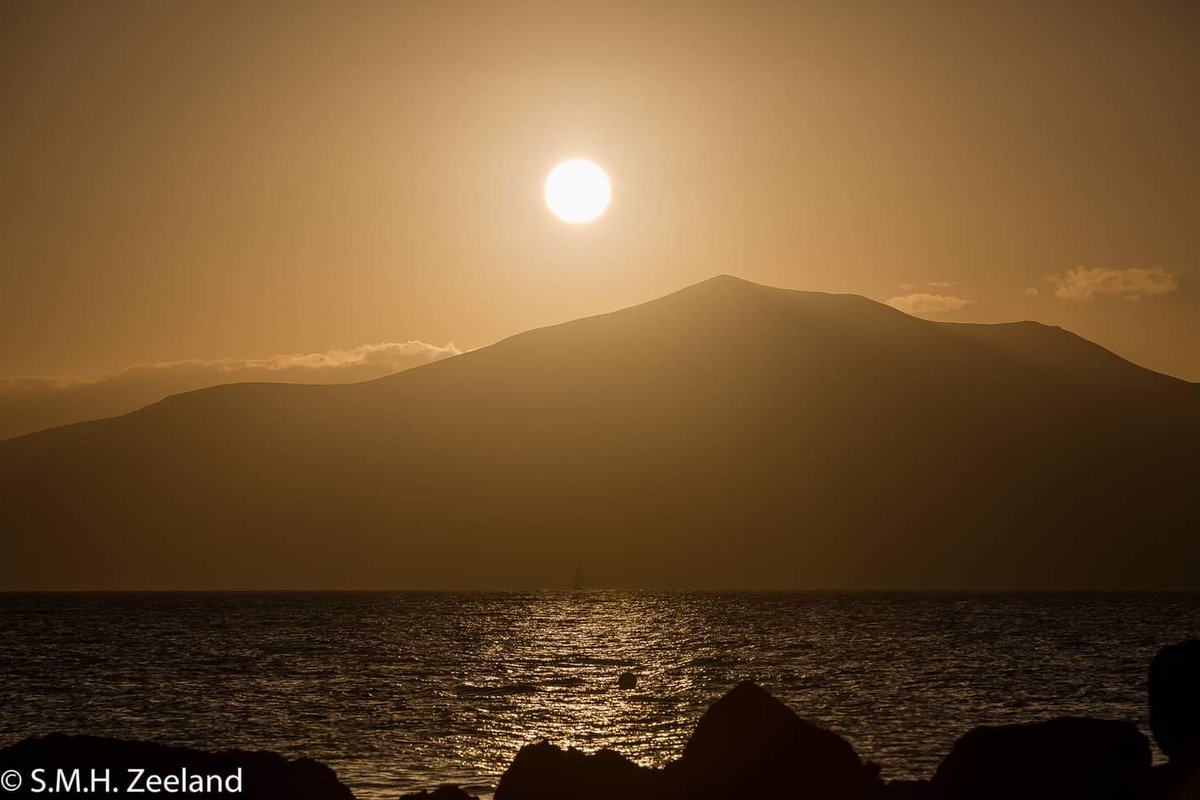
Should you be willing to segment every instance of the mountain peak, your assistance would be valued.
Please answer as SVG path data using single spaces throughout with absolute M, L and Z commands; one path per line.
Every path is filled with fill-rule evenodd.
M 864 301 L 868 299 L 855 295 L 848 295 L 772 286 L 756 282 L 730 274 L 719 274 L 682 288 L 658 299 L 663 300 L 673 297 L 699 295 L 725 297 L 795 297 L 822 298 L 853 297 Z
M 1185 586 L 1194 583 L 1199 509 L 1188 481 L 1200 439 L 1193 388 L 1140 369 L 1077 337 L 1033 323 L 982 325 L 926 321 L 857 295 L 779 289 L 722 274 L 648 303 L 524 333 L 469 353 L 366 383 L 317 387 L 242 385 L 186 395 L 123 417 L 0 442 L 0 506 L 6 527 L 21 532 L 14 558 L 0 560 L 0 589 L 532 587 L 568 574 L 582 551 L 599 583 L 636 586 L 914 588 Z
M 787 291 L 755 282 L 736 276 L 728 274 L 719 274 L 684 287 L 665 296 L 697 294 L 723 294 L 753 291 L 770 292 Z
M 775 317 L 781 322 L 797 324 L 873 325 L 908 324 L 918 321 L 887 305 L 860 295 L 775 287 L 728 274 L 719 274 L 648 303 L 644 307 L 673 307 L 691 315 L 697 323 L 718 316 L 730 314 L 750 320 L 766 315 Z
M 708 284 L 715 285 L 733 285 L 754 286 L 762 288 L 771 288 L 725 272 L 696 283 L 695 286 L 699 286 Z

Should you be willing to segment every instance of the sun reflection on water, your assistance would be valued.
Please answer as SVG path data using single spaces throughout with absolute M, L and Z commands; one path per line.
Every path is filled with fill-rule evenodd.
M 1161 644 L 1188 637 L 1200 603 L 1198 595 L 1010 596 L 680 592 L 563 591 L 512 593 L 409 593 L 0 596 L 0 637 L 11 645 L 0 652 L 0 742 L 56 730 L 149 739 L 188 746 L 266 749 L 328 762 L 361 800 L 378 800 L 448 781 L 487 795 L 521 745 L 543 739 L 589 751 L 608 746 L 652 767 L 677 758 L 703 709 L 740 680 L 757 680 L 803 716 L 843 734 L 862 755 L 883 765 L 886 777 L 926 776 L 966 727 L 1076 714 L 1137 720 L 1143 715 L 1145 666 Z M 636 689 L 619 689 L 617 676 L 629 670 L 638 676 Z

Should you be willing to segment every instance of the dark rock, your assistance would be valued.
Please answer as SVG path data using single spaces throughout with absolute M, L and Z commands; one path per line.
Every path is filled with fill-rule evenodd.
M 958 740 L 932 778 L 930 796 L 939 800 L 1010 800 L 1021 797 L 1030 800 L 1113 800 L 1137 797 L 1149 779 L 1151 756 L 1148 739 L 1130 722 L 1067 717 L 1034 724 L 974 728 Z
M 657 771 L 637 765 L 614 751 L 604 749 L 589 755 L 573 748 L 565 751 L 544 741 L 522 748 L 501 778 L 494 796 L 496 800 L 647 800 L 658 795 L 656 784 Z
M 1151 662 L 1148 682 L 1149 720 L 1152 733 L 1161 750 L 1171 759 L 1184 758 L 1195 761 L 1200 748 L 1200 641 L 1191 640 L 1164 647 Z
M 631 690 L 636 688 L 637 684 L 637 677 L 631 672 L 623 672 L 618 679 L 618 687 L 623 690 Z
M 1187 641 L 1162 648 L 1150 664 L 1148 682 L 1149 724 L 1156 743 L 1167 756 L 1174 757 L 1179 749 L 1193 741 L 1200 740 L 1200 641 Z
M 1169 763 L 1155 769 L 1154 784 L 1156 796 L 1200 798 L 1200 641 L 1190 640 L 1165 647 L 1157 654 L 1150 665 L 1148 683 L 1150 728 L 1158 746 L 1170 759 Z
M 883 790 L 876 766 L 862 762 L 849 743 L 838 735 L 803 720 L 768 693 L 752 683 L 742 683 L 718 700 L 702 717 L 686 747 L 682 760 L 667 768 L 668 776 L 690 798 L 810 797 L 831 800 L 863 798 Z
M 50 792 L 34 792 L 39 787 L 34 770 L 45 770 L 39 775 L 46 786 L 54 787 L 58 770 L 69 780 L 75 769 L 79 770 L 80 790 L 53 792 L 58 797 L 73 797 L 101 793 L 133 794 L 130 783 L 136 779 L 147 795 L 154 780 L 180 781 L 177 785 L 190 786 L 199 778 L 204 788 L 198 791 L 188 791 L 188 797 L 256 800 L 355 800 L 329 767 L 308 758 L 289 760 L 273 752 L 231 750 L 211 752 L 144 742 L 99 737 L 52 734 L 45 737 L 27 739 L 0 750 L 0 773 L 13 769 L 21 778 L 21 788 L 4 792 L 5 797 L 40 797 Z M 165 782 L 159 793 L 181 793 L 180 789 L 170 792 Z M 93 776 L 110 778 L 107 784 L 93 781 Z
M 402 795 L 398 800 L 480 800 L 475 796 L 471 795 L 456 785 L 442 785 L 431 791 L 423 790 L 419 792 Z

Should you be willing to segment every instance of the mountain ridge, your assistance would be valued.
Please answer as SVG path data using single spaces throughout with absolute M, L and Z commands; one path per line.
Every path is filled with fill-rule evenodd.
M 173 396 L 131 414 L 0 442 L 0 514 L 25 561 L 0 566 L 0 588 L 348 588 L 368 586 L 512 587 L 545 585 L 582 557 L 599 585 L 892 588 L 1183 586 L 1197 583 L 1189 531 L 1200 518 L 1183 485 L 1197 475 L 1188 454 L 1200 441 L 1194 385 L 1146 370 L 1068 332 L 1035 323 L 989 326 L 925 321 L 859 296 L 774 289 L 725 275 L 629 308 L 517 334 L 487 347 L 363 383 L 338 385 L 234 384 Z

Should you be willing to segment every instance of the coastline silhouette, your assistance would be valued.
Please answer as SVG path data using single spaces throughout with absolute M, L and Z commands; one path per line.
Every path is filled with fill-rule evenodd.
M 558 584 L 567 550 L 589 552 L 588 579 L 598 585 L 763 588 L 1177 588 L 1198 585 L 1200 507 L 1191 488 L 1200 444 L 1200 387 L 1138 367 L 1064 330 L 1029 322 L 991 325 L 928 322 L 858 296 L 781 290 L 722 275 L 640 306 L 513 336 L 497 344 L 369 382 L 345 385 L 237 384 L 177 395 L 132 414 L 0 441 L 0 502 L 12 557 L 0 561 L 0 589 L 343 588 L 515 588 Z

